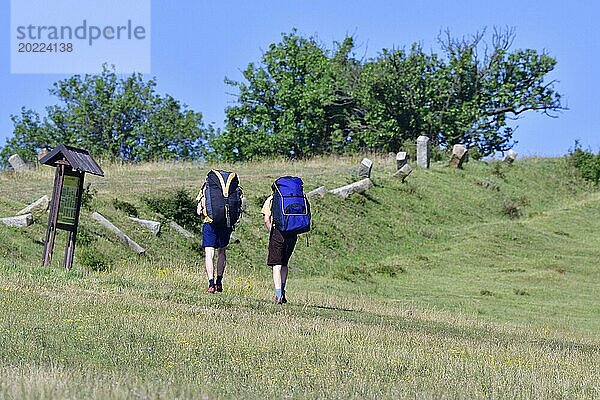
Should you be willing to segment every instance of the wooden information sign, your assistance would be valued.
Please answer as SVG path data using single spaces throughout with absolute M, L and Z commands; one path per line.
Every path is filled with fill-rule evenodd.
M 73 230 L 77 222 L 78 206 L 81 202 L 81 195 L 82 191 L 80 187 L 83 182 L 82 177 L 65 174 L 62 187 L 59 206 L 58 210 L 57 225 L 60 229 L 67 230 Z
M 85 171 L 100 176 L 104 176 L 103 172 L 87 151 L 63 145 L 59 145 L 40 160 L 40 164 L 48 165 L 56 167 L 54 186 L 42 260 L 42 266 L 48 266 L 51 262 L 55 239 L 57 229 L 66 230 L 68 234 L 63 265 L 68 269 L 72 268 L 83 189 Z

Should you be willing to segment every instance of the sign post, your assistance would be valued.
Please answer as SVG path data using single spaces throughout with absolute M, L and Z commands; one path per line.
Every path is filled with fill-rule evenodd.
M 47 266 L 51 263 L 57 228 L 68 232 L 63 265 L 68 269 L 72 267 L 82 196 L 85 171 L 104 177 L 103 172 L 87 151 L 63 145 L 59 145 L 40 160 L 41 164 L 50 165 L 56 167 L 53 192 L 42 258 L 42 265 Z

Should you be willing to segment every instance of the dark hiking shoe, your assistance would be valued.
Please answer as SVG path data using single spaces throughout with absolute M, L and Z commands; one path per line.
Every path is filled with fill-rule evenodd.
M 216 292 L 221 292 L 223 291 L 223 287 L 222 284 L 216 284 L 215 287 Z
M 286 295 L 285 291 L 283 291 L 281 299 L 281 303 L 283 304 L 287 303 Z
M 216 290 L 215 286 L 209 286 L 207 289 L 207 293 L 214 294 Z

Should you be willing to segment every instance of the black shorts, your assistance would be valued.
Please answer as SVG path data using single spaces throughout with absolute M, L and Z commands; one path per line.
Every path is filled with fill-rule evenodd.
M 267 265 L 271 266 L 278 265 L 282 265 L 287 266 L 294 249 L 297 239 L 297 234 L 287 235 L 283 234 L 273 226 L 270 233 L 268 249 Z

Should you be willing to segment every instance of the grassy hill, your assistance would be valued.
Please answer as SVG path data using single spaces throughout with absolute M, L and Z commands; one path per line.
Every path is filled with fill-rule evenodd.
M 314 227 L 307 240 L 300 238 L 291 265 L 287 306 L 272 306 L 271 271 L 265 265 L 267 237 L 259 210 L 275 178 L 283 174 L 301 175 L 308 190 L 324 185 L 331 189 L 355 180 L 359 158 L 325 158 L 302 162 L 271 162 L 215 166 L 238 171 L 250 207 L 234 233 L 241 241 L 230 246 L 223 294 L 207 295 L 200 240 L 186 239 L 165 225 L 159 238 L 129 221 L 125 213 L 115 208 L 115 199 L 134 205 L 142 218 L 157 218 L 142 198 L 170 195 L 183 187 L 194 197 L 209 166 L 165 163 L 131 166 L 105 165 L 106 178 L 86 177 L 94 193 L 90 208 L 83 211 L 74 269 L 66 272 L 60 267 L 65 237 L 59 233 L 52 267 L 39 267 L 47 218 L 43 216 L 27 229 L 0 227 L 0 397 L 5 398 L 534 398 L 600 398 L 600 268 L 600 192 L 576 178 L 562 159 L 525 159 L 510 166 L 495 162 L 470 162 L 460 171 L 437 164 L 429 170 L 416 169 L 404 184 L 392 177 L 394 159 L 376 158 L 372 176 L 375 186 L 365 195 L 354 195 L 346 201 L 330 196 L 312 202 Z M 51 190 L 53 169 L 46 167 L 30 174 L 0 174 L 0 216 L 8 216 Z M 143 257 L 134 255 L 88 216 L 98 210 L 148 250 Z

